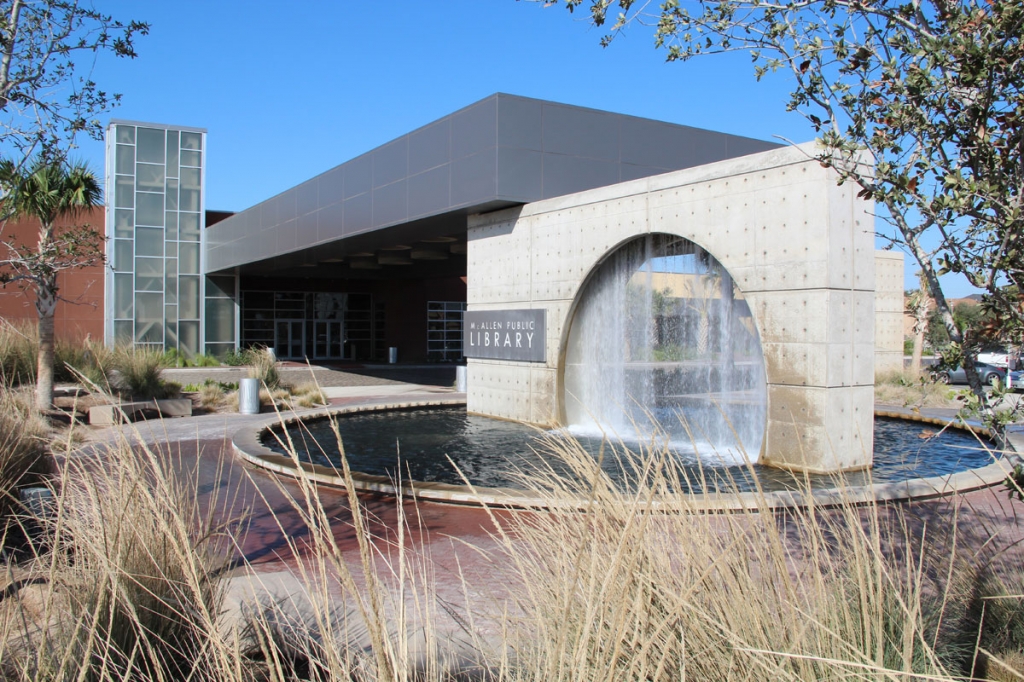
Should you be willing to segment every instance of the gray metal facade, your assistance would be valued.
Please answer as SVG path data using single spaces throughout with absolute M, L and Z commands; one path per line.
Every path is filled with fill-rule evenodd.
M 208 273 L 236 268 L 268 274 L 405 241 L 465 234 L 468 215 L 764 151 L 779 146 L 773 143 L 652 120 L 505 94 L 495 94 L 349 161 L 207 229 L 205 266 Z

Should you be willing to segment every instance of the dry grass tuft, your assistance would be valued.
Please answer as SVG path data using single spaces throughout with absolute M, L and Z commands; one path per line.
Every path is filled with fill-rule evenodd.
M 245 360 L 249 367 L 248 372 L 248 377 L 258 379 L 261 385 L 271 390 L 276 390 L 280 386 L 281 381 L 275 358 L 269 348 L 254 347 L 245 351 Z
M 496 531 L 479 559 L 492 565 L 461 576 L 464 602 L 456 602 L 436 584 L 430 548 L 429 531 L 397 501 L 394 524 L 383 528 L 370 514 L 377 501 L 357 495 L 345 459 L 338 473 L 347 485 L 345 508 L 323 503 L 316 483 L 277 484 L 291 511 L 276 517 L 287 548 L 298 559 L 287 567 L 295 586 L 284 598 L 265 585 L 251 566 L 244 579 L 252 596 L 241 608 L 241 622 L 223 620 L 227 539 L 198 506 L 194 490 L 201 484 L 158 448 L 120 443 L 105 451 L 67 456 L 54 486 L 58 508 L 32 566 L 17 568 L 42 579 L 0 603 L 0 673 L 12 680 L 350 680 L 387 682 L 472 680 L 533 681 L 699 680 L 704 681 L 955 680 L 982 673 L 1001 680 L 1020 668 L 1024 621 L 1018 585 L 992 586 L 982 560 L 961 548 L 956 507 L 937 521 L 918 521 L 897 507 L 849 502 L 821 509 L 804 489 L 805 508 L 771 511 L 760 497 L 739 514 L 706 514 L 689 497 L 670 493 L 681 485 L 666 449 L 648 446 L 631 463 L 636 485 L 632 492 L 622 492 L 571 438 L 548 443 L 549 456 L 565 461 L 573 476 L 535 471 L 523 480 L 556 511 L 489 511 Z M 488 591 L 476 580 L 507 587 L 508 602 L 486 603 L 470 596 Z M 631 457 L 619 446 L 606 456 Z
M 946 384 L 932 380 L 931 376 L 926 372 L 917 377 L 905 370 L 881 373 L 876 377 L 875 390 L 875 399 L 876 403 L 909 407 L 947 407 L 960 408 L 955 399 L 955 391 Z
M 308 382 L 300 385 L 290 390 L 290 403 L 295 406 L 307 408 L 325 406 L 328 404 L 328 399 L 324 393 L 315 382 Z
M 36 585 L 29 603 L 19 598 L 0 604 L 0 663 L 6 678 L 20 680 L 64 679 L 110 680 L 230 679 L 232 642 L 225 640 L 217 626 L 223 599 L 223 584 L 218 576 L 226 565 L 225 541 L 199 509 L 193 492 L 195 482 L 181 480 L 168 454 L 150 447 L 132 448 L 126 440 L 98 452 L 99 458 L 82 455 L 65 457 L 53 486 L 56 497 L 56 515 L 44 521 L 45 536 L 30 570 Z
M 217 383 L 204 384 L 199 393 L 199 401 L 201 406 L 206 409 L 211 410 L 220 409 L 228 403 L 228 397 L 221 385 Z
M 6 534 L 7 525 L 13 514 L 19 511 L 19 488 L 26 486 L 39 486 L 54 470 L 54 463 L 48 447 L 49 435 L 49 426 L 38 414 L 34 408 L 32 395 L 5 388 L 0 388 L 0 527 L 0 533 Z

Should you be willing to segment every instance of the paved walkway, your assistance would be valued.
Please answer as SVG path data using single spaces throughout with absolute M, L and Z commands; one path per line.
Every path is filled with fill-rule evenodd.
M 230 437 L 236 430 L 253 426 L 267 415 L 247 416 L 233 413 L 144 422 L 92 432 L 92 442 L 110 441 L 122 432 L 155 444 L 173 454 L 181 469 L 197 473 L 197 497 L 220 520 L 243 530 L 232 560 L 229 612 L 236 612 L 244 601 L 258 598 L 289 602 L 298 614 L 310 610 L 301 573 L 309 567 L 309 530 L 295 504 L 303 498 L 298 484 L 243 465 L 231 452 Z M 459 620 L 436 610 L 439 603 L 457 613 L 482 602 L 498 609 L 509 597 L 510 579 L 499 563 L 502 551 L 490 534 L 495 530 L 490 514 L 481 509 L 362 496 L 371 523 L 380 570 L 386 574 L 396 560 L 396 533 L 400 515 L 407 520 L 409 551 L 422 558 L 436 597 L 433 625 L 457 640 L 462 629 Z M 947 526 L 954 513 L 958 516 L 961 541 L 990 553 L 1013 552 L 1020 555 L 1024 534 L 1016 516 L 1024 507 L 997 488 L 973 492 L 956 499 L 904 503 L 903 508 L 919 527 Z M 324 387 L 333 404 L 366 404 L 434 398 L 440 395 L 459 395 L 436 378 L 438 371 L 426 368 L 431 383 L 409 383 L 383 377 L 320 369 L 333 377 Z M 343 561 L 360 574 L 358 548 L 346 497 L 342 491 L 322 489 L 318 498 Z M 496 638 L 500 633 L 478 623 L 476 628 Z M 341 597 L 336 583 L 332 590 Z

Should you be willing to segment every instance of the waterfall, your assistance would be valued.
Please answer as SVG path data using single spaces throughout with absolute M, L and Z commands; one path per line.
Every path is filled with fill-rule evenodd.
M 708 464 L 728 464 L 757 459 L 763 437 L 766 407 L 765 371 L 760 343 L 749 307 L 728 273 L 710 254 L 686 239 L 656 233 L 632 240 L 615 251 L 597 268 L 581 293 L 568 336 L 564 380 L 566 416 L 571 430 L 591 435 L 601 433 L 624 441 L 668 439 L 676 451 L 698 457 Z

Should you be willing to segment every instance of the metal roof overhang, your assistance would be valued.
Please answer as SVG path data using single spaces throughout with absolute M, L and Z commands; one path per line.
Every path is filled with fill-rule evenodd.
M 357 269 L 350 263 L 388 250 L 442 237 L 465 241 L 467 216 L 775 148 L 779 144 L 635 117 L 498 93 L 407 134 L 212 226 L 206 231 L 205 272 L 232 271 L 263 276 L 363 278 L 465 275 L 465 255 L 453 252 L 447 260 L 415 261 L 410 265 L 385 265 L 379 270 Z

